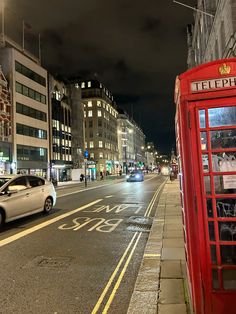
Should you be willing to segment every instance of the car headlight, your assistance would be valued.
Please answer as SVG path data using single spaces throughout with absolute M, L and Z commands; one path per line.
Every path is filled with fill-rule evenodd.
M 135 178 L 140 178 L 140 176 L 141 175 L 137 174 L 136 173 Z
M 127 180 L 129 177 L 129 175 L 126 175 Z

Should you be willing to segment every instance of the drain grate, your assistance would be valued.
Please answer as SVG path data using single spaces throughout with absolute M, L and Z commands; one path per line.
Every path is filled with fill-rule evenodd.
M 127 222 L 128 224 L 127 230 L 135 232 L 149 232 L 151 228 L 153 219 L 141 216 L 131 216 L 128 220 Z

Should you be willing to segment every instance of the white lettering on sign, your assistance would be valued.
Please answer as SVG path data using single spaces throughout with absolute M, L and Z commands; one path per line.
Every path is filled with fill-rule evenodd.
M 91 231 L 95 230 L 99 232 L 111 232 L 116 229 L 116 227 L 124 220 L 122 219 L 111 219 L 107 220 L 103 218 L 95 218 L 83 217 L 79 217 L 72 220 L 73 225 L 64 224 L 58 227 L 59 230 L 70 230 L 77 231 L 82 228 L 89 224 L 90 224 L 94 225 L 87 230 L 87 231 Z
M 209 90 L 216 89 L 220 89 L 232 87 L 236 87 L 236 77 L 223 77 L 225 78 L 220 78 L 216 79 L 199 81 L 191 82 L 191 91 L 194 92 L 204 91 Z

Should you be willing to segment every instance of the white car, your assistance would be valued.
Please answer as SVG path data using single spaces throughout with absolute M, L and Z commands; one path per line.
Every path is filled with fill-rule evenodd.
M 45 179 L 38 176 L 30 175 L 0 175 L 0 227 L 6 222 L 7 222 L 30 215 L 36 213 L 43 211 L 47 214 L 52 209 L 56 202 L 56 192 L 53 184 Z

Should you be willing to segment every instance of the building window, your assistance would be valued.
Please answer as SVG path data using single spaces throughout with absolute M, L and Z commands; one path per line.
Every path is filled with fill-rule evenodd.
M 102 120 L 100 119 L 98 119 L 98 127 L 102 127 Z
M 97 101 L 97 107 L 101 107 L 101 101 Z
M 88 113 L 88 117 L 92 117 L 92 110 L 89 110 Z
M 89 120 L 89 128 L 92 128 L 93 126 L 93 121 L 91 120 Z
M 41 161 L 46 162 L 47 160 L 47 149 L 45 148 L 38 147 L 34 147 L 22 145 L 17 145 L 17 160 L 36 161 Z
M 102 160 L 103 156 L 103 152 L 99 152 L 99 158 L 101 158 Z
M 20 103 L 16 102 L 16 112 L 23 115 L 39 120 L 47 122 L 47 117 L 46 113 L 43 112 L 27 106 Z
M 99 148 L 102 148 L 103 146 L 103 142 L 101 141 L 99 141 Z
M 92 129 L 89 133 L 89 137 L 92 138 L 93 137 L 93 133 Z
M 90 141 L 89 146 L 90 148 L 94 148 L 94 144 L 93 141 Z
M 88 107 L 92 107 L 92 101 L 88 101 Z
M 45 87 L 46 87 L 46 79 L 40 75 L 28 68 L 20 63 L 16 61 L 15 62 L 15 70 L 28 78 L 36 82 Z
M 46 96 L 24 85 L 18 82 L 16 82 L 16 92 L 17 92 L 24 95 L 25 96 L 33 99 L 44 104 L 46 104 Z
M 89 81 L 88 84 L 88 88 L 92 87 L 91 86 L 91 81 Z
M 102 116 L 102 114 L 101 110 L 98 110 L 97 112 L 97 116 L 100 117 Z
M 18 134 L 41 139 L 47 139 L 47 131 L 45 130 L 40 129 L 36 128 L 21 124 L 17 123 L 16 126 L 16 133 Z
M 85 82 L 82 82 L 81 84 L 81 88 L 85 88 Z
M 94 159 L 94 153 L 90 153 L 90 158 L 93 159 Z
M 86 111 L 84 111 L 84 118 L 86 118 Z

